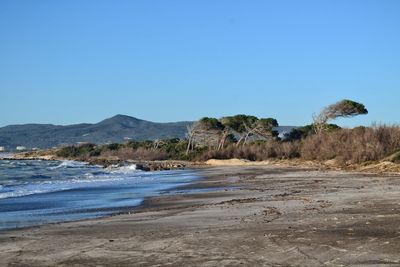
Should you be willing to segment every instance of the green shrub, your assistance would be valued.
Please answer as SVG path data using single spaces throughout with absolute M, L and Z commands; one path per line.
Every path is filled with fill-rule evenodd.
M 57 157 L 70 158 L 84 158 L 98 156 L 101 154 L 101 148 L 93 144 L 81 144 L 83 145 L 75 146 L 70 146 L 64 147 L 60 149 L 56 152 Z
M 122 145 L 117 143 L 111 143 L 113 144 L 109 144 L 105 145 L 105 149 L 112 150 L 117 150 L 122 147 Z

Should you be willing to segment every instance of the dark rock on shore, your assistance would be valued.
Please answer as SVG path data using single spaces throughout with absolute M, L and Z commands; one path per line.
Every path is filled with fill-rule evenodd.
M 91 165 L 99 165 L 105 168 L 112 166 L 125 166 L 135 164 L 138 170 L 147 171 L 155 171 L 170 170 L 183 169 L 189 166 L 195 165 L 191 162 L 179 161 L 152 161 L 130 160 L 126 160 L 111 158 L 92 157 L 90 158 L 61 158 L 50 155 L 40 155 L 32 153 L 19 153 L 21 154 L 16 154 L 12 157 L 5 157 L 0 159 L 7 160 L 61 160 L 72 160 L 77 161 L 86 162 Z
M 106 168 L 110 166 L 123 166 L 135 164 L 138 170 L 147 171 L 153 171 L 170 170 L 183 169 L 187 167 L 190 163 L 189 162 L 175 161 L 145 161 L 123 160 L 117 159 L 97 158 L 91 158 L 85 161 L 92 165 L 100 165 Z

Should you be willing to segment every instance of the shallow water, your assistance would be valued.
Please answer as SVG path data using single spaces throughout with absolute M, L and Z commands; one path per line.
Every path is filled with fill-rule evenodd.
M 154 172 L 143 172 L 135 169 L 135 165 L 120 167 L 113 167 L 104 169 L 99 166 L 90 166 L 84 163 L 69 161 L 16 161 L 0 160 L 0 230 L 39 225 L 47 223 L 70 221 L 104 216 L 130 209 L 141 204 L 144 198 L 163 194 L 167 190 L 190 183 L 199 178 L 195 171 L 185 170 Z

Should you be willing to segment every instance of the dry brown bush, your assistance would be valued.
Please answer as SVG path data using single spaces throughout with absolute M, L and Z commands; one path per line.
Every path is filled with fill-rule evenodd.
M 314 160 L 327 160 L 334 159 L 343 164 L 360 163 L 368 161 L 373 161 L 380 160 L 400 150 L 400 126 L 391 126 L 379 125 L 381 126 L 365 127 L 359 127 L 352 129 L 343 129 L 328 133 L 325 132 L 307 137 L 303 142 L 301 149 L 301 157 L 305 159 Z
M 232 145 L 218 151 L 216 150 L 211 150 L 202 155 L 201 160 L 216 159 L 229 159 L 234 158 L 245 159 L 253 161 L 258 161 L 267 160 L 273 158 L 292 158 L 299 157 L 300 153 L 300 145 L 298 141 L 292 142 L 282 142 L 271 141 L 263 143 L 255 143 L 244 146 L 239 146 Z
M 350 164 L 381 160 L 400 150 L 400 127 L 380 125 L 371 127 L 359 127 L 352 129 L 341 129 L 330 132 L 323 132 L 308 136 L 303 141 L 281 142 L 273 141 L 249 144 L 243 147 L 229 146 L 219 151 L 212 150 L 203 154 L 201 160 L 216 159 L 226 159 L 237 158 L 258 161 L 267 160 L 273 158 L 285 159 L 298 158 L 302 158 L 308 160 L 315 160 L 324 161 L 334 159 L 340 164 Z

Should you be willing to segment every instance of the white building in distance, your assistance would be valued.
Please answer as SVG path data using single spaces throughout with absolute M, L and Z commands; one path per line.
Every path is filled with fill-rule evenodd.
M 24 146 L 17 146 L 16 149 L 17 151 L 21 151 L 26 150 L 26 147 Z

